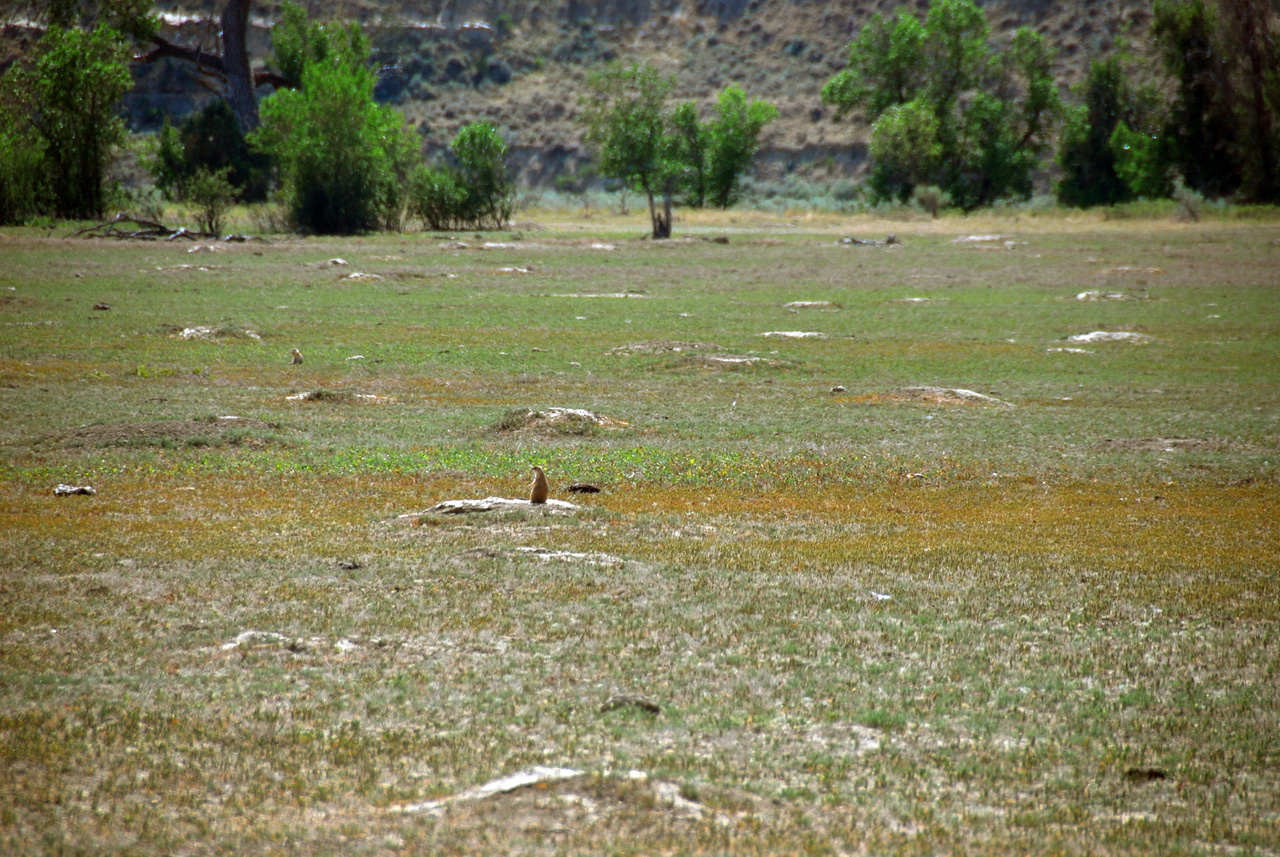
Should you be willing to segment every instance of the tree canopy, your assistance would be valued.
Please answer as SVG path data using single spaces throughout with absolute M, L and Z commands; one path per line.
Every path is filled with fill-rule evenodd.
M 353 233 L 372 229 L 389 222 L 398 222 L 403 189 L 412 161 L 417 157 L 416 141 L 407 131 L 402 115 L 390 107 L 374 103 L 375 73 L 367 65 L 368 41 L 353 23 L 339 37 L 331 40 L 326 51 L 307 57 L 300 72 L 300 88 L 279 91 L 262 103 L 262 126 L 249 137 L 249 142 L 275 158 L 293 219 L 300 226 L 321 233 Z
M 923 21 L 901 6 L 890 21 L 876 13 L 850 45 L 848 65 L 824 86 L 821 97 L 842 116 L 859 110 L 872 127 L 871 154 L 874 166 L 870 182 L 874 198 L 907 200 L 917 185 L 940 185 L 961 208 L 972 209 L 1009 195 L 1030 196 L 1032 171 L 1044 151 L 1061 106 L 1051 68 L 1051 52 L 1041 36 L 1026 28 L 1019 28 L 1003 51 L 988 45 L 989 29 L 982 11 L 970 0 L 933 0 Z

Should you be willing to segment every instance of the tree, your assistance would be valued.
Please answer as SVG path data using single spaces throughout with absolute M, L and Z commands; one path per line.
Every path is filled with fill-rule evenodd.
M 207 51 L 203 45 L 192 46 L 175 44 L 152 32 L 148 37 L 154 46 L 150 51 L 134 58 L 136 62 L 149 63 L 166 57 L 179 59 L 195 64 L 198 70 L 221 81 L 225 100 L 230 104 L 240 123 L 242 131 L 247 134 L 259 127 L 260 119 L 256 88 L 266 85 L 272 85 L 279 89 L 287 86 L 290 82 L 276 73 L 265 69 L 251 70 L 246 42 L 249 12 L 251 0 L 227 0 L 220 21 L 219 40 L 222 46 L 221 53 Z M 117 2 L 145 2 L 145 0 L 117 0 Z
M 1156 0 L 1152 31 L 1166 71 L 1176 80 L 1176 92 L 1165 134 L 1172 162 L 1191 188 L 1211 197 L 1238 193 L 1243 198 L 1260 202 L 1280 202 L 1280 45 L 1280 23 L 1265 0 Z
M 587 142 L 595 150 L 601 176 L 618 179 L 644 193 L 647 199 L 654 238 L 669 238 L 671 227 L 671 196 L 679 169 L 670 161 L 671 144 L 667 134 L 666 98 L 675 85 L 674 77 L 663 75 L 651 66 L 635 64 L 628 66 L 614 63 L 588 77 L 588 93 L 583 100 Z M 654 198 L 660 192 L 664 197 L 663 213 L 658 212 Z
M 1152 88 L 1134 86 L 1131 80 L 1133 73 L 1120 54 L 1092 62 L 1086 78 L 1075 92 L 1081 103 L 1069 108 L 1056 156 L 1064 175 L 1056 187 L 1057 198 L 1062 204 L 1080 207 L 1117 204 L 1141 196 L 1167 196 L 1170 190 L 1159 134 L 1163 120 L 1157 107 L 1157 95 Z
M 44 195 L 40 165 L 44 152 L 44 142 L 24 128 L 21 117 L 11 115 L 7 105 L 0 104 L 0 225 L 19 224 L 39 213 L 43 205 Z
M 614 64 L 589 79 L 589 94 L 584 100 L 588 143 L 595 149 L 600 174 L 646 194 L 655 238 L 670 236 L 672 195 L 678 193 L 684 203 L 700 208 L 709 201 L 723 209 L 737 200 L 739 179 L 755 155 L 761 130 L 779 115 L 770 103 L 749 100 L 740 88 L 730 85 L 720 94 L 712 120 L 702 121 L 695 102 L 683 102 L 668 111 L 664 101 L 675 84 L 675 77 L 664 77 L 650 66 Z M 664 197 L 663 213 L 657 213 L 655 197 L 659 191 Z
M 116 114 L 117 104 L 133 84 L 126 66 L 128 47 L 119 33 L 103 23 L 89 31 L 52 27 L 41 39 L 34 68 L 20 70 L 17 84 L 34 134 L 42 143 L 41 169 L 47 177 L 54 212 L 61 217 L 85 218 L 102 216 L 106 202 L 106 169 L 113 150 L 124 138 L 124 125 Z
M 367 67 L 368 41 L 352 23 L 341 39 L 334 39 L 323 58 L 309 60 L 302 69 L 300 89 L 279 91 L 262 104 L 262 127 L 249 136 L 249 143 L 275 157 L 292 217 L 299 226 L 321 233 L 356 233 L 399 221 L 403 188 L 416 152 L 416 141 L 407 131 L 402 117 L 393 108 L 376 104 L 373 98 L 374 72 Z
M 159 31 L 159 20 L 150 14 L 154 0 L 16 0 L 13 4 L 15 15 L 49 28 L 71 29 L 75 28 L 92 29 L 100 24 L 105 24 L 117 32 L 139 41 L 146 41 Z
M 1265 0 L 1220 0 L 1223 38 L 1237 64 L 1239 108 L 1243 124 L 1240 148 L 1243 186 L 1250 198 L 1264 202 L 1280 202 L 1280 135 L 1276 132 L 1280 123 L 1280 32 L 1276 16 Z
M 670 132 L 668 141 L 669 157 L 672 161 L 684 165 L 677 178 L 677 188 L 686 204 L 699 209 L 705 205 L 709 187 L 710 129 L 709 123 L 701 122 L 695 101 L 680 103 L 671 113 L 669 119 Z
M 873 195 L 877 199 L 897 198 L 900 202 L 907 200 L 916 186 L 941 183 L 945 151 L 939 139 L 939 123 L 935 112 L 921 99 L 914 100 L 889 108 L 875 125 L 869 149 L 875 168 L 869 180 Z
M 778 116 L 778 110 L 772 104 L 757 100 L 748 101 L 745 93 L 740 88 L 730 85 L 723 90 L 718 99 L 715 116 L 708 128 L 708 163 L 706 185 L 714 205 L 723 209 L 737 201 L 739 179 L 754 158 L 762 130 Z
M 875 13 L 848 48 L 848 65 L 824 86 L 821 95 L 823 101 L 836 107 L 838 117 L 855 108 L 863 108 L 865 121 L 873 123 L 890 108 L 913 100 L 925 86 L 925 31 L 920 21 L 900 6 L 891 25 L 879 13 Z
M 201 169 L 215 173 L 225 168 L 236 199 L 245 202 L 263 201 L 267 196 L 270 159 L 250 147 L 228 102 L 216 99 L 199 111 L 188 115 L 176 130 L 166 118 L 151 144 L 147 165 L 155 178 L 156 186 L 169 197 L 184 198 L 188 181 Z
M 1025 28 L 1018 30 L 1005 52 L 994 52 L 987 44 L 989 29 L 981 11 L 971 0 L 934 0 L 922 22 L 900 8 L 891 24 L 876 14 L 850 45 L 848 67 L 830 79 L 821 96 L 843 116 L 858 109 L 872 126 L 871 150 L 874 166 L 870 181 L 874 199 L 908 199 L 916 185 L 938 185 L 966 211 L 986 205 L 1006 195 L 1030 195 L 1032 170 L 1043 152 L 1061 105 L 1051 71 L 1051 55 L 1042 37 Z
M 1203 0 L 1156 0 L 1152 31 L 1166 70 L 1176 81 L 1177 88 L 1166 133 L 1172 161 L 1190 187 L 1209 196 L 1220 196 L 1232 193 L 1240 186 L 1241 170 L 1234 144 L 1237 127 L 1232 107 L 1234 99 L 1233 85 L 1227 63 L 1220 60 L 1222 47 L 1217 41 L 1218 19 L 1215 9 Z

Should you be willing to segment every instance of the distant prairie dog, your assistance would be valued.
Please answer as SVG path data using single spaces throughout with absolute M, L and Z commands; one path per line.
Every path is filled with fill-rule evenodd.
M 530 500 L 531 504 L 546 504 L 549 494 L 549 485 L 544 471 L 542 467 L 535 465 L 531 468 L 534 474 L 534 480 L 531 485 Z
M 292 357 L 292 363 L 296 365 L 303 363 L 303 356 L 299 349 L 295 348 L 291 351 Z

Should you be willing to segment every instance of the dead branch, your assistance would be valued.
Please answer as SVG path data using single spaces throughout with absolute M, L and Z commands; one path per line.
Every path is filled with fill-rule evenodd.
M 173 229 L 158 222 L 120 212 L 113 219 L 96 225 L 83 228 L 73 233 L 68 237 L 79 237 L 85 235 L 92 237 L 124 239 L 155 240 L 162 238 L 167 240 L 184 239 L 192 240 L 213 239 L 219 237 L 211 233 L 190 230 L 185 228 Z M 121 224 L 134 224 L 137 229 L 118 228 Z

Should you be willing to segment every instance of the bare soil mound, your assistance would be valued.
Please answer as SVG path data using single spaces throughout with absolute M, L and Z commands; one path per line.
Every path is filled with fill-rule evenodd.
M 585 409 L 551 407 L 541 411 L 524 408 L 508 411 L 493 426 L 494 430 L 502 432 L 529 430 L 563 434 L 590 434 L 600 429 L 620 429 L 628 427 L 628 422 L 595 413 Z
M 1013 407 L 1011 403 L 966 389 L 921 386 L 903 388 L 862 396 L 852 397 L 858 402 L 920 402 L 939 405 L 967 405 Z
M 741 791 L 711 787 L 692 788 L 634 771 L 617 774 L 595 774 L 565 768 L 532 768 L 445 799 L 390 807 L 391 813 L 447 817 L 450 828 L 459 831 L 525 833 L 538 830 L 565 830 L 606 825 L 624 839 L 627 833 L 640 834 L 659 820 L 668 825 L 711 823 L 728 827 L 753 819 L 766 820 L 776 813 L 776 805 Z
M 94 424 L 65 430 L 47 438 L 48 442 L 61 447 L 147 446 L 185 445 L 190 446 L 234 444 L 260 445 L 279 440 L 277 433 L 282 426 L 255 418 L 232 416 L 210 416 L 196 419 Z
M 716 351 L 722 350 L 721 346 L 710 343 L 667 340 L 647 340 L 639 342 L 615 347 L 606 353 L 620 355 L 643 354 L 657 354 Z

